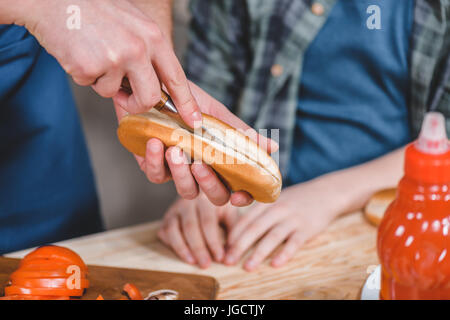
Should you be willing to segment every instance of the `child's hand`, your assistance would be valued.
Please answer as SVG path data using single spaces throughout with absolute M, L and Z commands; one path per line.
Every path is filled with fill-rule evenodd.
M 249 271 L 256 269 L 275 249 L 285 241 L 287 242 L 278 254 L 271 261 L 271 266 L 278 267 L 284 265 L 305 242 L 323 230 L 338 214 L 337 205 L 326 179 L 316 180 L 290 187 L 282 191 L 280 198 L 273 204 L 263 204 L 259 203 L 254 206 L 233 225 L 227 239 L 228 250 L 225 258 L 224 263 L 230 265 L 237 263 L 242 256 L 247 250 L 256 245 L 255 249 L 249 259 L 245 261 L 244 268 Z
M 212 204 L 202 191 L 199 196 L 193 200 L 178 199 L 165 214 L 162 225 L 158 233 L 160 240 L 173 249 L 180 258 L 190 264 L 196 264 L 203 268 L 209 267 L 212 259 L 221 262 L 225 255 L 225 239 L 221 225 L 223 225 L 228 231 L 237 219 L 237 209 L 228 203 L 224 206 L 218 207 Z

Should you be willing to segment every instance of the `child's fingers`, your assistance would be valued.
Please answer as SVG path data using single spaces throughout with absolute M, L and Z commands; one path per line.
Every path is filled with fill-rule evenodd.
M 220 221 L 224 224 L 227 231 L 229 232 L 232 228 L 234 224 L 238 221 L 239 217 L 238 210 L 234 207 L 230 205 L 227 205 L 221 208 Z
M 231 246 L 225 260 L 225 264 L 235 264 L 248 249 L 257 241 L 269 230 L 280 221 L 281 218 L 283 217 L 282 212 L 275 212 L 269 209 L 267 209 L 258 219 L 251 222 L 251 223 L 242 234 L 238 240 Z
M 169 240 L 165 231 L 162 225 L 161 228 L 158 230 L 157 235 L 160 240 L 160 241 L 169 246 L 170 246 Z
M 245 262 L 244 267 L 247 271 L 252 271 L 256 269 L 267 257 L 270 254 L 284 241 L 295 228 L 292 224 L 287 223 L 283 223 L 276 226 L 265 235 L 258 244 L 255 250 L 249 259 Z
M 191 206 L 186 206 L 184 203 L 185 200 L 181 198 L 180 198 L 173 203 L 171 205 L 167 210 L 164 215 L 163 220 L 163 226 L 167 226 L 169 219 L 175 216 L 177 216 L 178 212 L 181 207 L 185 210 L 191 210 Z
M 196 259 L 198 263 L 201 268 L 208 268 L 211 262 L 211 257 L 207 248 L 203 234 L 200 226 L 200 222 L 196 210 L 192 210 L 181 214 L 181 222 L 183 234 L 190 249 Z
M 177 216 L 173 216 L 167 220 L 166 233 L 166 238 L 170 244 L 170 245 L 177 255 L 183 260 L 193 265 L 196 261 L 192 253 L 187 245 L 185 240 L 182 235 L 179 220 Z
M 210 204 L 208 199 L 202 197 L 199 201 L 199 217 L 200 223 L 206 242 L 206 243 L 210 250 L 216 261 L 221 262 L 224 256 L 224 245 L 222 240 L 217 212 L 220 209 Z
M 280 267 L 289 261 L 293 257 L 296 252 L 305 242 L 307 238 L 304 232 L 300 231 L 297 231 L 290 236 L 284 247 L 281 251 L 272 261 L 271 265 L 274 267 Z
M 228 236 L 227 243 L 228 246 L 233 246 L 247 228 L 257 217 L 263 213 L 267 206 L 262 204 L 257 204 L 250 210 L 239 218 L 235 225 L 232 227 Z

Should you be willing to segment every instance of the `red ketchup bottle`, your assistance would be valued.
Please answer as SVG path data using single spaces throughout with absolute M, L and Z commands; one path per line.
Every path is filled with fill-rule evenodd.
M 439 113 L 433 112 L 427 114 L 418 140 L 407 147 L 405 157 L 405 174 L 398 186 L 397 198 L 387 210 L 378 231 L 377 248 L 382 267 L 380 299 L 390 300 L 401 299 L 450 299 L 450 162 L 450 147 L 445 128 L 445 118 Z

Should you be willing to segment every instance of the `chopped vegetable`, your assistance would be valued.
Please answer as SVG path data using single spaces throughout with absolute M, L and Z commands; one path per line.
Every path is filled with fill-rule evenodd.
M 15 285 L 27 288 L 67 288 L 67 278 L 19 278 L 10 283 Z M 86 279 L 80 279 L 81 288 L 89 288 L 89 281 Z
M 131 300 L 143 300 L 143 298 L 138 288 L 133 284 L 128 283 L 124 285 L 123 290 L 124 291 L 125 291 Z

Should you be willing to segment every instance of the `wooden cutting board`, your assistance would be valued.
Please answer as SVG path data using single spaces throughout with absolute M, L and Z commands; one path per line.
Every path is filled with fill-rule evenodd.
M 140 290 L 145 298 L 149 293 L 157 290 L 166 289 L 178 291 L 180 300 L 208 300 L 215 299 L 218 291 L 218 282 L 212 277 L 198 275 L 155 271 L 95 266 L 88 266 L 89 272 L 88 278 L 90 281 L 90 286 L 83 295 L 82 300 L 93 300 L 100 294 L 107 300 L 120 298 L 124 283 L 131 283 L 137 286 Z M 0 257 L 0 296 L 4 296 L 4 288 L 9 279 L 9 275 L 18 268 L 20 259 Z

